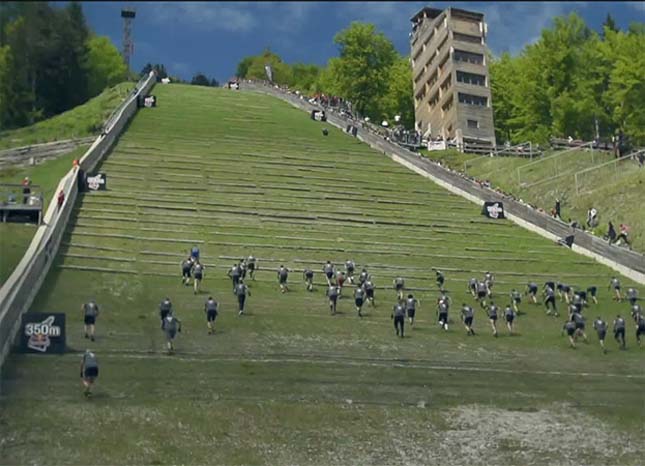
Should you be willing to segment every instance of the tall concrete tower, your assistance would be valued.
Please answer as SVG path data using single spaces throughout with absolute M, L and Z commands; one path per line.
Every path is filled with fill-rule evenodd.
M 442 10 L 425 7 L 412 17 L 411 50 L 416 128 L 427 137 L 442 138 L 460 143 L 474 143 L 495 145 L 495 139 L 490 85 L 486 52 L 486 41 L 487 29 L 483 14 L 455 8 Z
M 132 22 L 136 15 L 134 8 L 125 8 L 121 10 L 121 16 L 124 20 L 123 31 L 123 58 L 127 68 L 130 69 L 130 58 L 133 53 L 134 49 L 134 44 L 132 38 Z

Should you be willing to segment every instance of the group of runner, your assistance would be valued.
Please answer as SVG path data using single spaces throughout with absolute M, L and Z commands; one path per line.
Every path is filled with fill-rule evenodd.
M 547 281 L 542 288 L 543 304 L 547 315 L 559 316 L 556 301 L 557 297 L 568 306 L 568 317 L 562 328 L 562 333 L 567 333 L 571 347 L 575 348 L 579 338 L 586 342 L 584 309 L 589 308 L 589 302 L 597 303 L 597 286 L 591 286 L 584 290 L 559 282 Z M 329 261 L 324 264 L 321 270 L 326 279 L 326 295 L 331 315 L 337 314 L 337 305 L 347 284 L 353 285 L 354 306 L 358 316 L 363 318 L 363 307 L 366 303 L 375 308 L 375 286 L 371 275 L 364 266 L 356 276 L 356 264 L 348 258 L 342 271 Z M 528 297 L 533 304 L 538 304 L 539 286 L 534 282 L 529 282 L 523 294 L 516 289 L 512 289 L 508 296 L 508 301 L 503 310 L 493 300 L 494 275 L 487 271 L 481 280 L 472 277 L 468 282 L 467 289 L 486 314 L 494 337 L 498 336 L 497 319 L 503 315 L 510 336 L 514 334 L 514 322 L 519 313 L 523 295 Z M 411 293 L 406 293 L 405 278 L 398 276 L 391 282 L 397 298 L 391 312 L 396 336 L 404 338 L 406 318 L 409 324 L 413 328 L 416 312 L 422 303 Z M 245 278 L 255 279 L 255 272 L 259 269 L 257 259 L 251 255 L 234 264 L 226 273 L 232 283 L 232 290 L 238 301 L 238 316 L 244 315 L 246 299 L 251 294 Z M 645 321 L 636 288 L 629 288 L 623 297 L 619 279 L 613 276 L 608 288 L 613 291 L 613 299 L 621 303 L 625 299 L 629 302 L 631 315 L 636 327 L 636 340 L 641 347 L 641 336 L 645 334 Z M 174 352 L 174 340 L 181 331 L 181 321 L 174 315 L 171 299 L 167 297 L 159 304 L 159 315 L 169 355 Z M 191 277 L 194 281 L 194 293 L 198 294 L 205 268 L 199 259 L 199 248 L 193 247 L 189 257 L 181 262 L 182 284 L 189 285 Z M 441 330 L 448 331 L 449 312 L 452 301 L 444 287 L 446 278 L 442 271 L 436 270 L 436 284 L 440 294 L 436 302 L 437 322 Z M 98 374 L 98 365 L 95 354 L 87 350 L 81 363 L 81 374 L 86 395 L 90 395 L 91 386 Z M 100 310 L 95 301 L 91 300 L 83 305 L 85 337 L 94 341 L 96 319 Z M 219 303 L 210 295 L 203 307 L 209 336 L 215 333 L 215 322 L 219 313 Z M 461 319 L 468 336 L 475 335 L 473 326 L 475 315 L 473 307 L 463 301 L 461 308 Z M 625 349 L 625 320 L 619 313 L 613 323 L 614 336 L 621 349 Z M 593 326 L 597 333 L 602 351 L 606 353 L 605 339 L 608 325 L 599 315 L 594 321 Z M 291 270 L 281 264 L 276 273 L 280 293 L 289 292 L 288 278 Z M 305 290 L 314 292 L 314 271 L 310 268 L 305 268 L 302 273 Z

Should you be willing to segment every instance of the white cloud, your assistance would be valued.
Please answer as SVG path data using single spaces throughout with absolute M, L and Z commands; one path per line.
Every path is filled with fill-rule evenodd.
M 257 20 L 249 10 L 249 5 L 253 2 L 217 2 L 213 3 L 201 2 L 165 2 L 155 3 L 153 10 L 153 19 L 160 23 L 182 23 L 203 29 L 210 29 L 223 30 L 229 32 L 248 32 L 257 27 Z

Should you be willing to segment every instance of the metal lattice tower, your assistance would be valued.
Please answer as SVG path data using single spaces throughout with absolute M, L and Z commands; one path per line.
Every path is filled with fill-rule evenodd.
M 124 20 L 123 35 L 123 58 L 127 68 L 130 69 L 130 58 L 134 50 L 134 46 L 132 38 L 132 21 L 136 15 L 134 8 L 125 8 L 121 10 L 121 16 Z

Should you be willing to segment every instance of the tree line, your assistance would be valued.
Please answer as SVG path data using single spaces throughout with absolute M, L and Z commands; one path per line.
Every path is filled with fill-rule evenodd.
M 126 79 L 128 71 L 118 50 L 107 37 L 98 36 L 88 27 L 80 2 L 73 1 L 63 8 L 53 7 L 47 2 L 0 2 L 0 130 L 24 126 L 66 111 L 101 93 L 104 89 Z
M 551 136 L 593 140 L 597 135 L 606 140 L 617 131 L 623 131 L 634 144 L 645 146 L 645 23 L 632 23 L 627 31 L 620 31 L 609 14 L 600 33 L 591 30 L 576 13 L 567 16 L 555 17 L 552 26 L 544 29 L 536 42 L 525 46 L 515 57 L 505 52 L 498 58 L 489 53 L 489 72 L 496 132 L 498 143 L 531 141 L 545 144 Z M 339 55 L 330 59 L 325 66 L 298 63 L 290 65 L 268 49 L 258 55 L 245 57 L 238 63 L 236 76 L 248 79 L 266 79 L 265 64 L 271 64 L 274 83 L 296 88 L 309 94 L 322 93 L 340 96 L 352 102 L 359 113 L 376 121 L 390 120 L 398 113 L 404 126 L 412 129 L 414 122 L 412 75 L 409 57 L 400 55 L 390 40 L 372 24 L 356 22 L 334 36 L 334 41 L 338 46 Z
M 355 111 L 376 120 L 391 119 L 396 115 L 400 115 L 405 126 L 410 127 L 414 126 L 414 113 L 412 91 L 412 74 L 408 58 L 399 54 L 390 40 L 371 23 L 353 22 L 349 27 L 335 35 L 334 40 L 339 49 L 339 56 L 331 58 L 326 66 L 298 63 L 291 65 L 284 63 L 280 57 L 267 48 L 260 55 L 244 57 L 237 66 L 236 76 L 245 79 L 266 79 L 265 65 L 271 65 L 273 80 L 276 84 L 287 85 L 311 94 L 320 93 L 339 96 L 352 102 Z
M 632 23 L 627 31 L 620 31 L 609 14 L 600 33 L 591 30 L 579 16 L 573 13 L 565 17 L 556 17 L 551 28 L 544 29 L 536 42 L 527 46 L 516 56 L 505 53 L 490 63 L 490 76 L 495 124 L 498 142 L 507 140 L 516 143 L 528 141 L 546 142 L 551 135 L 585 140 L 608 139 L 618 131 L 623 131 L 634 144 L 645 145 L 645 34 L 645 23 Z

